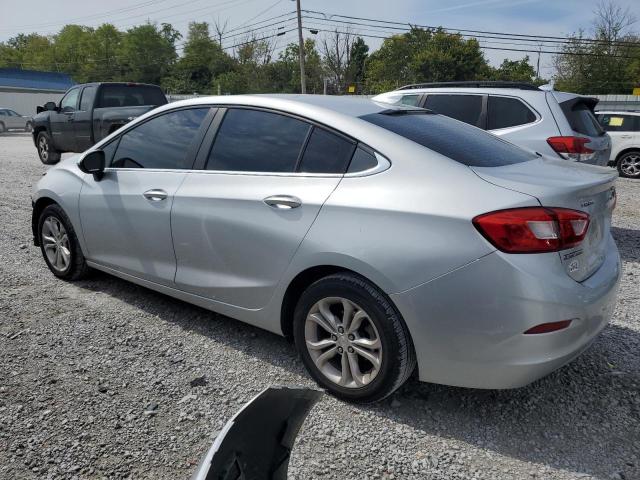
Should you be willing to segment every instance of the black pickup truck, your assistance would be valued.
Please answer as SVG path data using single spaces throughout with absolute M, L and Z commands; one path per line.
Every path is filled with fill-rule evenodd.
M 66 152 L 82 152 L 125 124 L 137 117 L 156 107 L 167 103 L 167 99 L 159 86 L 135 83 L 89 83 L 74 86 L 67 91 L 59 104 L 48 102 L 42 107 L 38 107 L 37 114 L 33 119 L 33 139 L 41 161 L 46 164 L 56 164 L 60 159 L 60 154 Z

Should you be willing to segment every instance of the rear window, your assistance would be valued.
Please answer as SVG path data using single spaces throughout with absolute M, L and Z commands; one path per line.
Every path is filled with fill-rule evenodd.
M 157 106 L 166 104 L 167 100 L 159 87 L 144 85 L 108 85 L 101 88 L 97 108 L 138 106 Z
M 571 100 L 560 104 L 560 105 L 572 129 L 576 132 L 589 136 L 599 136 L 605 133 L 599 124 L 595 117 L 591 108 L 586 103 L 579 101 Z
M 420 112 L 402 113 L 376 113 L 359 117 L 365 120 L 415 142 L 423 146 L 465 165 L 480 167 L 495 167 L 524 162 L 537 158 L 535 154 L 524 150 L 493 135 L 444 116 Z

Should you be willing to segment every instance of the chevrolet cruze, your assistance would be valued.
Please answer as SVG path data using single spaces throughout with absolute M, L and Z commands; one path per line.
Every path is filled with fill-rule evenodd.
M 80 280 L 91 267 L 293 339 L 309 374 L 322 386 L 343 399 L 372 402 L 390 395 L 415 371 L 422 381 L 477 388 L 510 388 L 526 385 L 572 360 L 586 348 L 611 318 L 621 271 L 619 254 L 609 229 L 615 202 L 615 173 L 603 168 L 548 159 L 521 149 L 479 129 L 423 109 L 380 104 L 364 99 L 312 96 L 231 96 L 201 98 L 165 105 L 138 118 L 82 154 L 64 160 L 40 179 L 33 196 L 33 234 L 53 275 L 66 280 Z

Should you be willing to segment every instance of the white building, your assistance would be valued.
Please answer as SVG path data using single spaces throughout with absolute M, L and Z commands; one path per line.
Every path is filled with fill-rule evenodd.
M 56 72 L 47 72 L 6 68 L 0 68 L 0 108 L 7 108 L 15 111 L 22 115 L 32 116 L 36 114 L 36 107 L 48 101 L 58 102 L 68 88 L 75 84 L 69 75 Z

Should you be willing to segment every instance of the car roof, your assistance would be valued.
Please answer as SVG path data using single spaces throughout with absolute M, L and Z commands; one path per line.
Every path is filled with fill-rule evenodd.
M 212 105 L 226 105 L 251 106 L 276 109 L 294 113 L 302 113 L 299 111 L 321 111 L 331 112 L 350 117 L 358 117 L 374 113 L 378 113 L 389 110 L 414 110 L 418 107 L 383 104 L 366 97 L 300 94 L 255 94 L 253 95 L 236 95 L 199 97 L 172 103 L 161 108 L 169 108 L 179 106 L 211 104 Z

